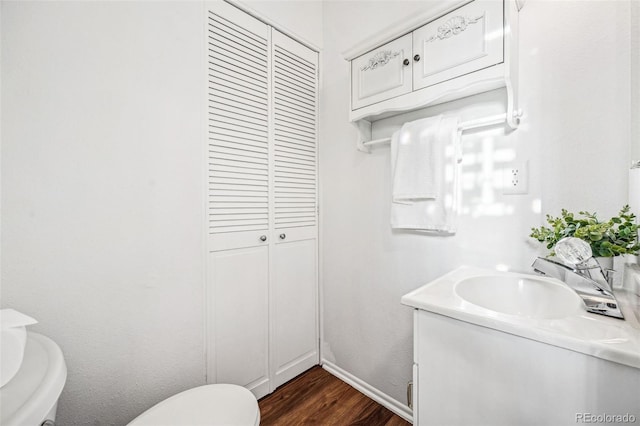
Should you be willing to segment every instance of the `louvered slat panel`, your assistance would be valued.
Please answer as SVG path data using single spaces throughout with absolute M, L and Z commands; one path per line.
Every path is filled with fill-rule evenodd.
M 312 147 L 301 144 L 293 144 L 289 141 L 281 141 L 278 149 L 282 151 L 286 151 L 291 150 L 291 152 L 296 152 L 302 155 L 305 153 L 309 153 L 311 155 L 315 154 L 315 150 Z
M 300 141 L 298 140 L 286 140 L 275 138 L 278 139 L 281 147 L 289 146 L 290 147 L 294 149 L 299 149 L 308 151 L 313 152 L 315 152 L 315 146 L 313 143 Z
M 259 185 L 263 185 L 264 183 L 260 176 L 246 176 L 238 174 L 223 173 L 217 172 L 210 175 L 210 182 L 222 183 L 245 184 Z
M 237 207 L 235 208 L 241 208 L 240 204 L 245 205 L 252 204 L 259 204 L 261 207 L 268 204 L 268 197 L 263 195 L 256 196 L 246 195 L 247 194 L 230 196 L 228 194 L 224 194 L 219 196 L 214 194 L 209 194 L 209 198 L 211 206 L 223 206 L 232 205 Z
M 233 129 L 232 126 L 224 127 L 225 123 L 215 123 L 215 120 L 209 120 L 214 122 L 210 126 L 210 137 L 219 138 L 229 140 L 237 138 L 243 141 L 249 140 L 250 141 L 262 143 L 266 145 L 268 143 L 261 132 L 250 133 L 245 129 Z
M 289 117 L 285 115 L 281 115 L 277 121 L 284 125 L 308 132 L 315 135 L 315 124 L 306 122 L 297 118 Z
M 294 75 L 288 74 L 288 71 L 280 68 L 276 68 L 275 71 L 277 73 L 281 73 L 280 78 L 281 90 L 291 92 L 299 96 L 307 101 L 308 103 L 314 103 L 315 93 L 314 87 L 309 85 L 308 83 L 301 80 Z
M 279 44 L 274 36 L 274 44 L 272 48 L 273 73 L 273 162 L 274 166 L 273 175 L 274 223 L 275 229 L 313 227 L 317 225 L 317 209 L 316 202 L 317 192 L 316 177 L 317 173 L 316 122 L 317 88 L 316 65 L 301 56 L 285 43 Z
M 276 122 L 281 131 L 288 132 L 294 135 L 311 138 L 315 139 L 315 129 L 311 129 L 308 127 L 288 121 L 279 119 L 277 119 Z
M 230 112 L 241 115 L 247 118 L 251 118 L 264 121 L 268 118 L 260 110 L 256 110 L 249 105 L 237 106 L 237 100 L 231 98 L 227 98 L 216 96 L 212 105 L 215 108 L 219 106 L 224 108 L 225 112 Z M 212 111 L 210 114 L 214 114 Z
M 275 92 L 275 99 L 283 101 L 289 103 L 293 107 L 299 109 L 303 111 L 308 111 L 308 108 L 312 108 L 314 105 L 313 101 L 302 95 L 297 93 L 296 89 L 289 89 L 286 85 L 282 84 Z
M 307 189 L 315 191 L 315 184 L 311 183 L 296 183 L 286 182 L 284 183 L 278 184 L 277 183 L 276 188 L 290 188 L 303 189 Z
M 266 164 L 266 153 L 257 151 L 251 147 L 246 147 L 243 145 L 238 145 L 229 147 L 222 144 L 219 146 L 212 147 L 210 151 L 211 155 L 222 154 L 226 154 L 240 156 L 246 156 L 254 162 L 260 163 L 265 162 Z
M 269 226 L 269 110 L 269 84 L 268 80 L 269 48 L 267 39 L 235 24 L 214 12 L 208 12 L 208 142 L 209 148 L 208 187 L 209 191 L 208 210 L 209 234 L 216 234 L 267 230 Z
M 287 117 L 292 118 L 296 120 L 314 125 L 315 123 L 315 116 L 309 114 L 295 109 L 290 108 L 288 105 L 278 105 L 275 110 L 279 111 L 281 117 Z
M 310 87 L 312 92 L 315 92 L 315 80 L 306 73 L 302 72 L 294 66 L 287 64 L 285 68 L 283 65 L 284 62 L 281 61 L 280 63 L 276 65 L 276 69 L 283 69 L 288 70 L 291 75 L 296 77 L 296 80 Z
M 254 96 L 252 93 L 228 86 L 223 86 L 217 85 L 214 87 L 210 86 L 208 94 L 210 99 L 219 100 L 226 100 L 235 103 L 239 100 L 242 100 L 242 107 L 253 110 L 255 112 L 263 112 L 266 107 L 266 103 L 264 98 Z
M 218 151 L 212 150 L 209 155 L 211 159 L 215 158 L 215 159 L 228 164 L 236 163 L 240 166 L 248 166 L 252 165 L 266 169 L 267 165 L 264 163 L 262 159 L 255 159 L 249 156 L 245 155 L 241 153 L 226 153 Z
M 281 165 L 276 169 L 276 173 L 280 168 L 280 170 L 294 172 L 300 171 L 300 173 L 314 175 L 315 173 L 315 165 L 310 164 L 306 164 L 300 161 L 296 161 L 282 156 L 276 156 L 276 161 Z
M 244 150 L 251 151 L 258 153 L 267 153 L 268 146 L 265 144 L 248 140 L 233 141 L 229 140 L 221 139 L 219 143 L 221 147 L 234 148 L 240 148 Z
M 223 166 L 221 165 L 214 169 L 210 168 L 209 171 L 209 175 L 214 177 L 217 176 L 222 176 L 233 177 L 239 175 L 248 175 L 247 178 L 253 178 L 249 175 L 267 176 L 267 172 L 262 170 L 246 168 L 236 167 Z
M 282 170 L 281 169 L 278 173 L 278 177 L 280 177 L 284 182 L 288 179 L 305 180 L 310 180 L 315 181 L 316 179 L 315 175 L 310 175 L 306 176 L 299 173 L 292 173 Z
M 276 154 L 276 155 L 289 160 L 293 159 L 294 160 L 298 160 L 304 162 L 308 162 L 315 163 L 315 157 L 311 156 L 308 151 L 302 150 L 302 149 L 297 152 L 290 148 L 287 150 L 279 149 Z

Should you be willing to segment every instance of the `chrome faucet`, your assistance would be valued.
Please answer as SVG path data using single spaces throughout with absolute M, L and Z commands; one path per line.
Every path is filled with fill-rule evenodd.
M 590 247 L 588 251 L 589 257 L 585 259 L 581 258 L 576 259 L 571 257 L 562 256 L 557 249 L 558 255 L 564 259 L 552 258 L 537 258 L 532 265 L 533 269 L 537 272 L 557 279 L 563 282 L 581 297 L 588 312 L 604 315 L 620 319 L 624 318 L 606 274 L 592 256 Z M 581 241 L 575 238 L 571 239 Z

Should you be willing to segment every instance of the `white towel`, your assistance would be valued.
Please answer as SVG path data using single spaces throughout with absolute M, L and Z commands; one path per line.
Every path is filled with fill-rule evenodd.
M 395 155 L 392 185 L 392 197 L 394 203 L 410 203 L 414 201 L 436 198 L 438 182 L 443 164 L 441 160 L 439 151 L 440 145 L 437 141 L 442 116 L 438 115 L 404 124 L 399 132 L 394 134 L 395 138 L 392 138 L 392 151 Z
M 391 145 L 391 170 L 393 178 L 391 217 L 391 228 L 423 230 L 449 234 L 455 233 L 457 221 L 458 187 L 458 164 L 460 160 L 460 140 L 459 121 L 457 117 L 444 118 L 440 116 L 415 121 L 404 125 L 400 130 L 393 135 Z M 412 171 L 400 169 L 408 167 L 425 167 L 429 170 Z M 414 162 L 410 159 L 412 155 L 428 156 Z M 417 140 L 419 148 L 411 147 L 409 151 L 403 152 Z M 415 181 L 403 176 L 414 176 Z M 396 182 L 401 190 L 396 192 Z M 409 188 L 415 182 L 415 189 Z

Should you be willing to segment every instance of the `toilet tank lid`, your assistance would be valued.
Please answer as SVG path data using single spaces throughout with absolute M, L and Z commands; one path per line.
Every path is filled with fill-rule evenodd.
M 223 425 L 227 426 L 238 425 L 248 426 L 258 425 L 260 416 L 258 403 L 254 395 L 244 387 L 230 384 L 211 384 L 189 389 L 160 402 L 143 413 L 131 422 L 128 426 L 156 426 L 160 425 L 189 426 L 212 426 Z

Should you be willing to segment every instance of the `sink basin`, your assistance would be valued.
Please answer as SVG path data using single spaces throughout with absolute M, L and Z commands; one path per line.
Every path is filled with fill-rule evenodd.
M 452 319 L 565 349 L 634 368 L 640 370 L 640 323 L 636 322 L 632 310 L 640 304 L 636 295 L 622 293 L 621 307 L 628 321 L 588 313 L 581 298 L 563 283 L 555 279 L 533 275 L 462 266 L 402 296 L 403 304 L 443 320 Z
M 564 284 L 548 279 L 516 275 L 494 275 L 490 276 L 476 276 L 463 279 L 456 284 L 454 290 L 458 297 L 469 303 L 479 306 L 492 311 L 504 314 L 532 318 L 543 319 L 562 318 L 573 314 L 581 308 L 582 302 L 579 296 Z

